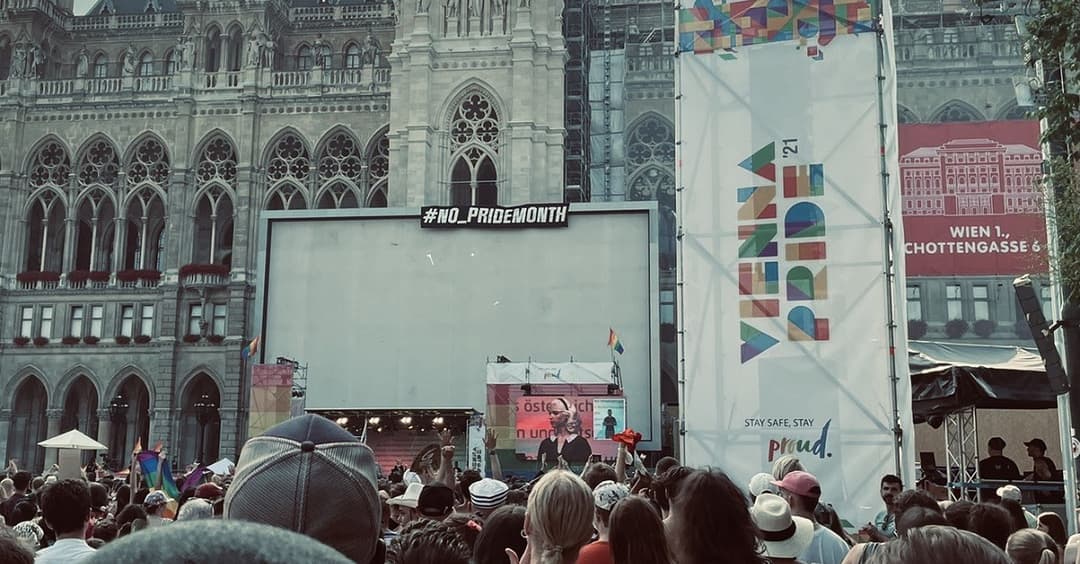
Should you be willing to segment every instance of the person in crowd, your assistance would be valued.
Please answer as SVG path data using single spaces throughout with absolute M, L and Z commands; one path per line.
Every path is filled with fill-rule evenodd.
M 310 563 L 327 564 L 348 564 L 352 562 L 336 550 L 309 537 L 286 529 L 252 522 L 209 520 L 176 522 L 170 526 L 151 528 L 135 533 L 107 544 L 88 561 L 92 564 L 143 564 L 155 562 L 168 563 L 187 562 L 205 564 L 228 564 L 239 563 L 284 564 Z
M 623 484 L 618 484 L 613 481 L 607 481 L 596 486 L 593 491 L 594 507 L 593 527 L 597 533 L 597 539 L 591 543 L 582 548 L 578 560 L 578 564 L 613 564 L 613 557 L 609 539 L 609 522 L 612 509 L 618 502 L 630 495 L 629 488 Z
M 522 535 L 526 511 L 525 507 L 520 505 L 504 505 L 490 514 L 485 521 L 473 549 L 473 559 L 476 564 L 504 564 L 508 562 L 506 550 L 510 550 L 517 554 L 525 554 L 526 542 Z
M 14 492 L 14 483 L 12 479 L 8 477 L 4 477 L 0 482 L 0 501 L 8 499 Z
M 16 524 L 9 519 L 9 515 L 16 505 L 21 502 L 31 498 L 29 489 L 31 485 L 33 477 L 31 473 L 23 470 L 24 471 L 17 471 L 12 478 L 13 493 L 4 500 L 0 505 L 0 513 L 6 521 L 7 525 L 12 526 Z
M 759 550 L 758 529 L 750 515 L 747 498 L 725 473 L 711 469 L 694 470 L 681 481 L 677 492 L 671 500 L 671 511 L 664 524 L 674 559 L 678 563 L 725 562 L 736 564 L 757 564 L 766 562 Z
M 123 484 L 117 488 L 115 496 L 115 513 L 118 513 L 129 505 L 131 500 L 131 487 L 127 484 Z
M 105 543 L 111 542 L 117 537 L 119 528 L 114 518 L 108 517 L 95 523 L 93 538 L 99 539 Z
M 860 531 L 873 541 L 883 542 L 896 536 L 895 521 L 897 514 L 894 505 L 895 498 L 903 491 L 903 483 L 899 477 L 891 474 L 882 477 L 880 484 L 880 495 L 886 507 L 875 516 L 874 522 L 866 524 Z
M 1053 461 L 1046 456 L 1047 444 L 1040 438 L 1035 438 L 1030 441 L 1024 442 L 1028 456 L 1032 458 L 1032 469 L 1031 474 L 1041 480 L 1052 480 L 1056 467 Z
M 1057 513 L 1051 512 L 1042 512 L 1037 517 L 1037 529 L 1050 535 L 1060 547 L 1064 547 L 1068 541 L 1068 535 L 1063 520 Z
M 782 480 L 787 473 L 794 471 L 805 471 L 805 469 L 796 455 L 784 455 L 775 460 L 772 466 L 771 471 L 774 480 Z
M 36 559 L 37 564 L 73 564 L 87 560 L 94 554 L 94 550 L 83 540 L 90 517 L 91 499 L 89 488 L 82 480 L 65 479 L 55 481 L 44 488 L 40 494 L 41 508 L 44 519 L 55 532 L 57 540 L 53 545 L 38 552 Z
M 819 481 L 812 474 L 802 471 L 788 472 L 782 480 L 771 482 L 781 491 L 781 496 L 789 505 L 792 514 L 809 520 L 813 525 L 812 539 L 804 552 L 800 553 L 799 559 L 807 563 L 820 564 L 840 564 L 848 552 L 850 548 L 844 539 L 831 530 L 817 523 L 814 512 L 819 503 L 822 492 Z
M 528 493 L 524 488 L 513 488 L 507 494 L 506 505 L 514 505 L 524 507 L 527 505 Z
M 453 490 L 444 484 L 436 482 L 423 486 L 419 495 L 416 508 L 418 514 L 421 518 L 442 521 L 453 512 L 455 501 Z
M 591 489 L 595 489 L 599 483 L 609 481 L 617 481 L 617 476 L 615 470 L 612 466 L 601 462 L 597 462 L 588 465 L 583 472 L 581 477 Z
M 672 562 L 671 555 L 660 514 L 652 503 L 640 496 L 629 496 L 616 503 L 610 514 L 608 537 L 614 564 L 668 564 Z M 579 558 L 579 563 L 585 562 Z
M 189 500 L 183 505 L 180 508 L 177 515 L 177 521 L 187 521 L 203 519 L 213 519 L 213 506 L 209 501 L 199 498 L 194 498 Z
M 1038 525 L 1036 517 L 1021 506 L 1022 496 L 1022 491 L 1016 486 L 1010 484 L 996 489 L 996 494 L 999 500 L 1000 505 L 1006 509 L 1013 518 L 1015 522 L 1014 526 L 1016 531 L 1022 528 L 1036 528 Z
M 472 553 L 478 538 L 485 524 L 483 518 L 476 515 L 464 513 L 455 512 L 442 521 L 461 538 L 465 542 L 469 549 L 470 554 Z
M 978 466 L 980 479 L 1011 481 L 1020 480 L 1022 476 L 1016 463 L 1011 459 L 1003 455 L 1003 451 L 1006 447 L 1006 442 L 1000 437 L 993 437 L 988 442 L 988 457 L 980 461 Z M 983 488 L 982 493 L 983 500 L 989 500 L 994 492 L 994 488 Z
M 949 526 L 950 524 L 941 511 L 934 510 L 919 506 L 906 509 L 896 520 L 896 526 L 898 535 L 903 535 L 908 531 L 915 528 L 932 525 L 938 525 Z
M 655 467 L 655 475 L 659 475 L 662 474 L 671 468 L 675 467 L 680 465 L 678 459 L 670 456 L 665 456 L 658 460 Z
M 506 503 L 509 487 L 502 481 L 490 478 L 484 478 L 472 483 L 467 489 L 469 496 L 468 511 L 484 518 Z
M 988 540 L 1000 548 L 1004 549 L 1009 536 L 1016 530 L 1014 520 L 1007 510 L 996 504 L 983 502 L 975 504 L 969 511 L 968 530 Z
M 813 520 L 793 515 L 788 503 L 782 497 L 769 493 L 763 493 L 757 497 L 750 511 L 754 521 L 761 533 L 766 554 L 771 564 L 784 564 L 800 562 L 797 558 L 809 547 L 813 540 L 814 532 Z
M 211 503 L 223 497 L 224 493 L 222 487 L 212 482 L 207 482 L 196 487 L 194 493 L 195 498 L 207 500 Z
M 147 514 L 141 505 L 136 505 L 132 504 L 125 507 L 116 515 L 116 520 L 119 527 L 122 527 L 138 520 L 147 521 Z
M 776 488 L 773 484 L 774 480 L 773 475 L 768 473 L 758 473 L 752 477 L 748 485 L 748 490 L 750 497 L 751 503 L 755 502 L 757 496 L 763 493 L 777 493 Z
M 381 536 L 380 504 L 376 490 L 376 464 L 372 450 L 335 423 L 321 416 L 308 414 L 278 424 L 246 442 L 236 466 L 235 477 L 225 496 L 224 515 L 225 520 L 247 520 L 285 528 L 307 535 L 328 545 L 359 564 L 381 564 L 384 560 Z
M 594 501 L 592 493 L 583 480 L 575 474 L 562 470 L 553 470 L 544 474 L 534 485 L 529 495 L 524 526 L 527 543 L 524 555 L 508 549 L 507 554 L 511 564 L 519 564 L 522 560 L 534 564 L 572 564 L 576 562 L 581 548 L 589 541 L 592 533 L 593 509 Z
M 1006 552 L 1015 564 L 1062 564 L 1062 553 L 1061 548 L 1056 541 L 1047 534 L 1035 529 L 1022 529 L 1011 534 L 1006 544 Z
M 560 457 L 567 463 L 571 465 L 583 465 L 588 462 L 592 454 L 591 446 L 586 438 L 581 435 L 582 422 L 580 414 L 574 405 L 566 399 L 561 397 L 556 397 L 546 405 L 552 434 L 540 442 L 537 453 L 537 459 L 542 464 L 554 464 Z
M 906 564 L 939 562 L 954 563 L 1013 564 L 1007 554 L 1000 548 L 983 538 L 973 533 L 943 526 L 927 526 L 911 530 L 905 535 L 890 542 L 879 544 L 877 549 L 864 561 L 868 564 Z
M 386 551 L 386 564 L 425 564 L 430 563 L 451 564 L 469 564 L 471 552 L 464 540 L 445 523 L 427 519 L 422 519 L 406 526 L 398 536 L 393 539 Z
M 27 548 L 17 536 L 15 532 L 6 527 L 0 526 L 0 562 L 7 564 L 33 564 L 35 560 L 35 556 L 33 550 Z
M 419 483 L 411 483 L 401 495 L 389 499 L 387 503 L 390 507 L 392 512 L 392 518 L 402 527 L 419 518 L 417 511 L 417 507 L 420 495 L 425 487 Z
M 153 526 L 158 526 L 171 523 L 172 519 L 165 517 L 165 509 L 169 502 L 169 498 L 163 491 L 157 490 L 147 495 L 143 502 L 143 506 L 146 511 L 148 525 Z
M 471 498 L 469 488 L 475 483 L 479 481 L 483 478 L 479 471 L 470 468 L 461 472 L 456 479 L 456 489 L 455 494 L 460 501 L 460 505 L 454 508 L 463 512 L 470 512 L 469 505 Z
M 970 510 L 975 504 L 968 500 L 959 500 L 950 504 L 944 511 L 944 515 L 949 524 L 957 529 L 964 530 L 968 529 Z
M 683 466 L 675 466 L 670 468 L 663 473 L 656 476 L 649 488 L 654 500 L 660 508 L 662 517 L 665 521 L 670 517 L 670 511 L 671 499 L 677 495 L 685 478 L 691 474 L 693 470 L 691 468 Z

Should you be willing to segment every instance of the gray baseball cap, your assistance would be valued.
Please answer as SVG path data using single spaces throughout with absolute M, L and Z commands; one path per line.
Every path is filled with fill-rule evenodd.
M 381 551 L 381 503 L 377 493 L 377 471 L 373 451 L 349 433 L 324 417 L 309 414 L 286 421 L 247 441 L 238 460 L 235 477 L 225 496 L 224 519 L 252 521 L 288 529 L 311 537 L 337 550 L 355 562 L 367 564 Z

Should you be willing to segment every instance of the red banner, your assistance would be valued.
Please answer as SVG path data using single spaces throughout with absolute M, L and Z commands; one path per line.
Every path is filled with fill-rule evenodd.
M 1039 146 L 1039 125 L 1033 121 L 1000 121 L 993 122 L 902 125 L 899 130 L 901 183 L 907 274 L 911 276 L 1014 275 L 1047 271 L 1045 218 L 1040 184 L 1042 156 Z

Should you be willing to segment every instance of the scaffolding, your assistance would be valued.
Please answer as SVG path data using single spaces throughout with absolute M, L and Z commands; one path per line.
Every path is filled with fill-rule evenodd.
M 978 469 L 978 433 L 976 419 L 976 411 L 973 407 L 945 415 L 945 430 L 947 483 L 950 500 L 964 499 L 977 501 L 981 498 L 979 489 L 971 486 L 978 483 L 980 479 Z
M 568 56 L 565 68 L 565 116 L 566 136 L 564 160 L 565 172 L 565 201 L 570 202 L 590 201 L 588 166 L 589 160 L 589 124 L 590 118 L 588 93 L 589 59 L 588 35 L 590 31 L 590 22 L 587 10 L 588 0 L 566 0 L 563 13 L 563 32 Z

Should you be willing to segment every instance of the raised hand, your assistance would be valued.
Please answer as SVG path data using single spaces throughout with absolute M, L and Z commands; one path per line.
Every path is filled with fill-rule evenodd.
M 496 432 L 491 428 L 487 427 L 485 431 L 484 444 L 486 450 L 491 451 L 495 450 L 497 442 L 498 437 Z

